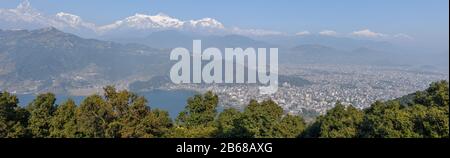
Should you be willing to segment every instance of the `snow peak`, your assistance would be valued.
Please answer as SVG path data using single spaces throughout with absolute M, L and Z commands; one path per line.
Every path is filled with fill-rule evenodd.
M 186 144 L 186 142 L 183 142 L 183 145 L 177 145 L 177 147 L 176 151 L 179 153 L 204 153 L 204 155 L 207 155 L 209 151 L 210 147 L 210 145 L 194 145 Z

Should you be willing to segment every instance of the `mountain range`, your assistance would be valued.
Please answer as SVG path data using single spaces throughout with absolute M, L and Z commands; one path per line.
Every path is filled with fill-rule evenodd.
M 356 64 L 390 66 L 407 66 L 414 67 L 420 70 L 443 70 L 448 72 L 448 51 L 436 54 L 428 53 L 412 53 L 386 41 L 376 41 L 333 36 L 313 35 L 304 35 L 288 36 L 278 32 L 253 29 L 242 29 L 235 27 L 228 27 L 217 20 L 210 18 L 205 18 L 198 20 L 181 20 L 162 13 L 155 15 L 138 14 L 101 26 L 85 21 L 79 16 L 62 12 L 49 16 L 42 13 L 32 8 L 29 2 L 25 0 L 14 9 L 0 9 L 0 89 L 20 93 L 28 93 L 47 92 L 79 94 L 83 95 L 92 93 L 92 90 L 98 90 L 109 84 L 119 85 L 126 89 L 134 81 L 145 81 L 157 76 L 167 76 L 172 63 L 169 59 L 169 54 L 172 48 L 181 47 L 192 49 L 192 42 L 197 39 L 202 40 L 202 48 L 215 47 L 220 49 L 241 47 L 268 48 L 279 48 L 279 55 L 280 65 L 287 64 Z
M 182 46 L 186 47 L 191 45 L 193 39 L 203 39 L 207 46 L 209 41 L 213 45 L 220 48 L 226 46 L 274 46 L 288 48 L 296 47 L 301 44 L 318 44 L 328 46 L 342 50 L 350 51 L 362 47 L 384 51 L 402 51 L 399 47 L 385 41 L 373 40 L 368 40 L 317 34 L 303 34 L 291 35 L 276 31 L 256 29 L 243 29 L 232 26 L 228 26 L 213 18 L 204 18 L 193 20 L 183 20 L 161 13 L 155 15 L 137 14 L 103 25 L 98 25 L 94 23 L 85 21 L 79 16 L 64 12 L 60 12 L 53 15 L 47 15 L 33 8 L 27 0 L 25 0 L 15 8 L 9 9 L 0 9 L 0 29 L 5 29 L 9 30 L 22 29 L 30 30 L 51 27 L 86 38 L 93 38 L 124 43 L 139 43 L 148 45 L 155 48 L 172 48 Z M 216 42 L 218 38 L 223 40 L 222 35 L 230 39 L 226 41 Z M 222 42 L 229 42 L 223 46 Z
M 54 27 L 64 31 L 76 34 L 85 37 L 122 37 L 127 34 L 132 34 L 137 36 L 143 33 L 154 32 L 166 30 L 176 30 L 186 32 L 190 32 L 202 34 L 229 34 L 252 35 L 260 35 L 279 34 L 279 32 L 254 29 L 242 29 L 235 27 L 227 27 L 218 20 L 209 17 L 193 20 L 181 20 L 162 13 L 155 15 L 149 15 L 137 13 L 133 15 L 106 25 L 97 25 L 93 23 L 85 21 L 79 16 L 64 12 L 60 12 L 55 15 L 46 15 L 33 8 L 27 0 L 25 0 L 15 8 L 11 9 L 0 9 L 0 28 L 7 29 L 36 29 L 46 27 Z
M 135 43 L 123 43 L 84 38 L 50 27 L 36 30 L 0 30 L 0 88 L 19 93 L 50 91 L 60 93 L 67 93 L 77 89 L 98 88 L 108 84 L 122 84 L 125 88 L 135 80 L 146 80 L 156 76 L 167 76 L 173 61 L 169 60 L 170 49 L 154 48 L 150 45 L 156 46 L 166 43 L 168 48 L 178 45 L 187 47 L 192 42 L 189 35 L 183 35 L 178 32 L 168 31 L 155 33 L 145 39 L 149 40 L 143 44 Z M 390 65 L 413 64 L 418 57 L 414 56 L 407 56 L 403 54 L 386 52 L 363 47 L 350 51 L 342 50 L 328 46 L 317 44 L 301 44 L 291 48 L 280 47 L 279 56 L 280 64 L 343 64 Z M 226 35 L 222 36 L 202 36 L 205 41 L 205 46 L 236 47 L 264 47 L 276 45 L 237 35 Z M 169 37 L 180 37 L 175 39 L 172 46 Z M 439 61 L 434 58 L 430 58 L 431 61 Z M 165 36 L 172 33 L 174 36 Z M 163 36 L 168 39 L 162 40 Z

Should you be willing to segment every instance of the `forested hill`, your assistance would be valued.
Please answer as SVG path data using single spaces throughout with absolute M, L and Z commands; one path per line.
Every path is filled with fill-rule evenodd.
M 439 81 L 431 84 L 428 89 L 414 93 L 405 98 L 382 102 L 378 100 L 365 110 L 360 110 L 350 106 L 345 106 L 339 103 L 324 115 L 318 117 L 312 124 L 306 124 L 301 116 L 296 116 L 285 114 L 280 106 L 270 100 L 261 102 L 251 101 L 243 111 L 232 109 L 227 109 L 219 113 L 217 109 L 219 97 L 211 92 L 195 96 L 187 100 L 187 104 L 184 111 L 173 121 L 166 111 L 152 108 L 148 106 L 148 101 L 143 97 L 128 91 L 118 91 L 113 87 L 104 87 L 104 96 L 94 95 L 85 98 L 79 106 L 71 99 L 60 105 L 55 105 L 55 95 L 50 93 L 38 95 L 34 101 L 24 108 L 18 106 L 19 101 L 16 96 L 6 92 L 0 93 L 0 138 L 8 137 L 17 138 L 29 137 L 38 138 L 163 138 L 169 137 L 196 138 L 210 137 L 227 138 L 237 137 L 256 138 L 393 138 L 449 138 L 449 81 Z
M 18 93 L 45 92 L 49 91 L 63 94 L 73 89 L 88 87 L 100 86 L 106 83 L 111 83 L 118 80 L 122 80 L 134 75 L 158 74 L 167 70 L 160 67 L 169 67 L 164 65 L 170 63 L 160 61 L 169 61 L 169 56 L 164 51 L 137 44 L 121 44 L 113 42 L 82 38 L 75 35 L 63 32 L 54 28 L 46 28 L 34 30 L 0 30 L 0 76 L 2 89 L 7 89 Z

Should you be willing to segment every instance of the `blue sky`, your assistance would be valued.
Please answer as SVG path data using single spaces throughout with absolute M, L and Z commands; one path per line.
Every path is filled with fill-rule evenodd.
M 33 7 L 47 14 L 53 14 L 62 11 L 81 16 L 84 20 L 100 24 L 107 24 L 137 13 L 154 14 L 161 12 L 183 20 L 196 19 L 207 17 L 216 18 L 227 26 L 236 26 L 242 28 L 252 28 L 263 29 L 294 33 L 302 31 L 319 32 L 323 30 L 334 30 L 340 33 L 347 33 L 358 30 L 367 29 L 380 33 L 391 34 L 403 33 L 424 41 L 443 42 L 448 44 L 449 16 L 449 0 L 443 0 L 328 0 L 220 0 L 134 0 L 128 1 L 118 0 L 30 0 Z M 0 8 L 14 8 L 21 0 L 1 0 Z

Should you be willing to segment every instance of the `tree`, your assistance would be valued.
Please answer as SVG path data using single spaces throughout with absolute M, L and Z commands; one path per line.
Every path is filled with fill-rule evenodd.
M 108 129 L 109 123 L 113 120 L 113 116 L 112 107 L 108 104 L 106 104 L 102 97 L 98 95 L 92 95 L 83 100 L 80 106 L 76 111 L 76 119 L 78 126 L 78 130 L 77 137 L 92 138 L 99 138 L 106 137 L 106 130 Z
M 415 105 L 410 108 L 406 109 L 412 116 L 412 120 L 411 120 L 414 124 L 414 130 L 418 135 L 419 137 L 428 138 L 449 138 L 449 121 L 448 108 L 442 107 L 428 107 L 421 105 Z
M 148 138 L 161 137 L 165 137 L 168 132 L 170 131 L 173 126 L 172 121 L 169 116 L 169 113 L 166 111 L 164 111 L 156 109 L 157 110 L 152 110 L 140 123 L 136 125 L 137 130 L 136 131 L 137 134 L 141 137 Z
M 33 137 L 41 138 L 45 138 L 50 136 L 50 127 L 51 121 L 50 123 L 54 110 L 55 112 L 55 95 L 51 93 L 44 93 L 46 94 L 41 94 L 36 97 L 37 98 L 33 100 L 28 107 L 28 109 L 30 113 L 30 118 L 28 122 L 28 127 Z
M 147 137 L 146 133 L 137 127 L 150 113 L 150 109 L 147 105 L 147 100 L 143 97 L 138 97 L 140 98 L 134 100 L 129 108 L 127 107 L 128 111 L 124 114 L 123 118 L 120 120 L 122 128 L 120 131 L 121 137 L 132 137 L 130 138 Z
M 54 115 L 51 120 L 50 125 L 50 137 L 57 138 L 72 138 L 76 137 L 77 127 L 75 113 L 77 106 L 73 100 L 69 99 L 64 103 L 56 108 Z
M 18 101 L 17 97 L 7 92 L 3 92 L 1 93 L 0 94 L 0 119 L 9 120 L 14 120 L 14 119 L 16 115 L 16 109 L 18 106 L 19 101 Z
M 204 138 L 213 137 L 217 130 L 214 123 L 215 119 L 217 115 L 217 111 L 216 109 L 218 105 L 219 100 L 217 95 L 210 91 L 209 91 L 202 95 L 196 95 L 188 99 L 187 104 L 184 111 L 180 112 L 176 120 L 176 125 L 169 135 L 169 137 L 190 137 L 188 138 L 197 137 Z
M 207 126 L 212 125 L 213 122 L 217 114 L 217 110 L 216 109 L 218 105 L 218 100 L 219 102 L 218 96 L 209 91 L 203 95 L 197 95 L 188 99 L 187 104 L 184 111 L 180 113 L 177 119 L 179 124 L 189 127 L 202 125 L 203 126 Z
M 358 130 L 363 120 L 364 114 L 363 112 L 357 109 L 352 106 L 345 106 L 338 102 L 335 107 L 327 111 L 326 115 L 318 117 L 316 121 L 309 127 L 307 131 L 304 135 L 304 137 L 310 137 L 331 138 L 353 138 L 358 136 Z
M 111 86 L 106 86 L 104 90 L 105 103 L 111 108 L 112 122 L 107 125 L 106 132 L 106 137 L 118 138 L 122 137 L 133 138 L 144 137 L 144 134 L 137 129 L 137 125 L 144 120 L 145 117 L 150 113 L 150 109 L 147 104 L 148 102 L 144 97 L 140 97 L 137 95 L 126 90 L 117 91 L 115 87 Z
M 81 137 L 86 138 L 159 138 L 163 137 L 180 138 L 209 138 L 213 137 L 226 138 L 292 138 L 297 137 L 350 138 L 358 137 L 369 138 L 449 138 L 449 122 L 448 81 L 433 82 L 426 91 L 420 91 L 395 100 L 374 102 L 369 108 L 362 111 L 351 106 L 345 106 L 338 102 L 334 108 L 328 110 L 326 114 L 319 117 L 307 128 L 302 117 L 284 113 L 282 108 L 270 99 L 259 103 L 253 99 L 243 111 L 232 109 L 226 109 L 217 116 L 218 96 L 210 92 L 192 97 L 188 101 L 184 111 L 180 113 L 174 125 L 167 111 L 149 108 L 147 99 L 125 90 L 119 92 L 112 86 L 105 87 L 105 96 L 93 95 L 85 98 L 78 108 L 72 99 L 56 107 L 54 94 L 48 93 L 39 95 L 25 108 L 19 107 L 17 97 L 6 92 L 0 93 L 0 138 L 18 138 L 31 137 L 42 138 L 46 137 L 65 138 Z
M 426 106 L 435 106 L 448 107 L 449 105 L 449 85 L 448 81 L 443 80 L 445 81 L 441 81 L 432 83 L 428 89 L 424 91 L 420 91 L 415 93 L 414 103 L 416 104 L 420 104 Z
M 361 137 L 370 138 L 405 138 L 420 137 L 414 130 L 414 123 L 411 121 L 413 117 L 411 113 L 407 111 L 402 107 L 398 101 L 388 101 L 386 102 L 376 101 L 370 108 L 365 111 L 366 114 L 361 128 L 360 135 Z
M 142 99 L 137 96 L 137 95 L 126 90 L 121 91 L 117 91 L 115 87 L 111 86 L 108 86 L 104 88 L 104 94 L 106 102 L 106 103 L 111 105 L 113 111 L 114 117 L 121 119 L 127 112 L 130 105 L 138 99 Z
M 217 128 L 213 126 L 194 126 L 190 127 L 180 126 L 176 126 L 172 128 L 172 130 L 168 133 L 167 137 L 172 138 L 213 138 L 215 133 L 217 132 Z
M 14 138 L 19 138 L 30 137 L 30 134 L 28 129 L 27 128 L 28 124 L 28 120 L 30 116 L 30 113 L 24 108 L 20 107 L 16 107 L 15 110 L 14 124 L 10 129 L 8 134 L 7 137 Z
M 306 126 L 305 122 L 302 117 L 298 116 L 291 115 L 287 114 L 289 115 L 284 116 L 279 124 L 277 128 L 276 136 L 282 138 L 296 138 L 300 136 L 303 132 L 305 130 Z
M 0 138 L 3 138 L 8 136 L 9 135 L 7 134 L 11 132 L 12 125 L 13 127 L 16 123 L 16 109 L 18 106 L 18 101 L 17 97 L 7 92 L 4 92 L 0 93 Z
M 283 115 L 283 111 L 281 107 L 277 105 L 273 100 L 267 100 L 259 103 L 253 99 L 245 109 L 241 120 L 237 123 L 239 126 L 238 130 L 242 137 L 261 138 L 266 138 L 279 137 L 276 132 Z
M 216 136 L 216 137 L 223 138 L 232 138 L 238 136 L 239 134 L 237 127 L 238 125 L 236 124 L 239 119 L 241 119 L 242 115 L 243 114 L 239 111 L 233 108 L 228 108 L 230 109 L 225 109 L 224 111 L 220 113 L 217 119 L 217 124 L 218 132 Z
M 112 108 L 113 120 L 108 126 L 106 130 L 106 136 L 109 137 L 117 138 L 121 137 L 126 138 L 144 138 L 163 137 L 168 131 L 172 126 L 172 122 L 169 116 L 168 112 L 160 110 L 151 110 L 148 105 L 148 101 L 143 97 L 133 93 L 125 90 L 121 91 L 117 91 L 113 86 L 104 87 L 106 103 Z

